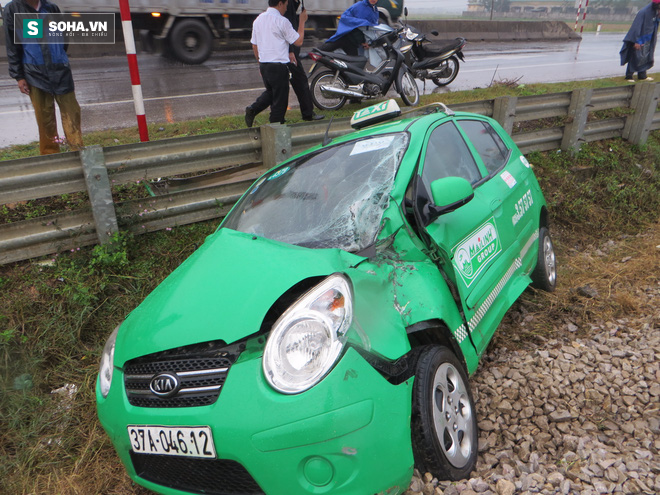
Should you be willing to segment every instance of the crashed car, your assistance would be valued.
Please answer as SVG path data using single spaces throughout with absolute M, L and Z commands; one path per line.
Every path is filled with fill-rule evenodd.
M 140 485 L 163 494 L 345 494 L 404 493 L 416 468 L 444 480 L 467 478 L 475 466 L 478 450 L 477 417 L 469 381 L 506 311 L 529 285 L 552 292 L 557 276 L 546 203 L 529 162 L 497 122 L 481 115 L 455 112 L 440 104 L 425 115 L 394 119 L 401 111 L 392 99 L 357 112 L 351 122 L 359 130 L 310 149 L 271 169 L 251 186 L 205 243 L 166 279 L 113 331 L 103 350 L 96 392 L 99 417 L 130 477 Z

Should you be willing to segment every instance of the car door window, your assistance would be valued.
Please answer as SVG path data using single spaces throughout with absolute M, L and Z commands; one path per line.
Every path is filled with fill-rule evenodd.
M 441 125 L 434 129 L 429 137 L 423 167 L 422 180 L 430 196 L 430 183 L 438 179 L 452 176 L 463 177 L 473 185 L 482 178 L 476 163 L 467 145 L 463 139 L 459 131 L 453 123 L 449 122 Z
M 507 162 L 509 151 L 506 146 L 493 127 L 484 122 L 475 120 L 463 120 L 458 123 L 469 139 L 481 158 L 489 174 L 492 174 L 503 167 Z

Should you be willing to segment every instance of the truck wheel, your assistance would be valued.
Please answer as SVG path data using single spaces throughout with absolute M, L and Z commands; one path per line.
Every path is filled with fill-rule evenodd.
M 185 19 L 175 23 L 168 37 L 172 55 L 178 60 L 187 64 L 201 64 L 210 57 L 212 51 L 213 39 L 213 35 L 209 27 L 203 20 L 197 19 Z
M 416 466 L 421 473 L 430 472 L 439 479 L 458 480 L 468 478 L 476 464 L 478 452 L 478 433 L 476 412 L 466 372 L 451 350 L 443 346 L 428 346 L 421 352 L 416 368 L 413 390 L 411 426 L 413 451 Z

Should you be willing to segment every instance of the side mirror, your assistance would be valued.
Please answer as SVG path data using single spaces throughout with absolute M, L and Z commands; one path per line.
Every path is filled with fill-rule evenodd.
M 408 11 L 407 7 L 404 7 L 404 16 L 407 17 L 408 15 Z
M 436 30 L 432 30 L 431 33 L 432 34 L 435 36 L 438 36 L 439 34 L 440 33 Z
M 466 204 L 474 198 L 474 192 L 470 183 L 465 179 L 461 177 L 445 177 L 432 182 L 430 187 L 433 201 L 434 204 L 429 207 L 432 219 L 432 221 L 444 214 L 449 213 Z

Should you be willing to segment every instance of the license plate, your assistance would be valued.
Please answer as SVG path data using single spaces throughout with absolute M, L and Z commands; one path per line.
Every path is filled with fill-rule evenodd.
M 127 429 L 133 451 L 137 453 L 168 455 L 202 458 L 216 458 L 216 453 L 210 427 L 206 426 L 192 427 L 151 426 L 141 425 L 128 425 Z

